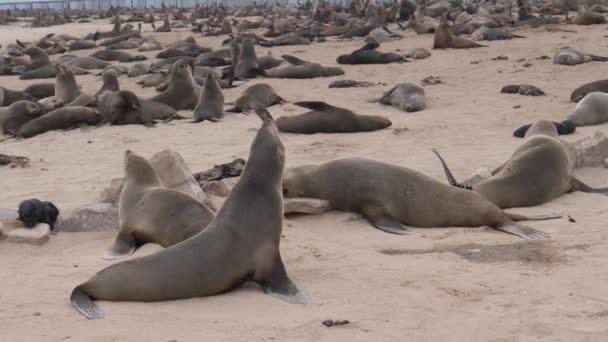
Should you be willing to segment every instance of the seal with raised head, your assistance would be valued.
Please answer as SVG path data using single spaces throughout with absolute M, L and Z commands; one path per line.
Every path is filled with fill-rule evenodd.
M 212 74 L 208 74 L 200 94 L 197 105 L 193 112 L 194 119 L 194 123 L 200 122 L 206 120 L 214 122 L 220 121 L 224 116 L 224 97 L 220 87 L 215 78 Z
M 361 158 L 348 158 L 335 160 L 319 165 L 305 165 L 289 169 L 283 177 L 283 192 L 286 197 L 311 197 L 330 201 L 336 209 L 361 213 L 374 227 L 386 232 L 396 234 L 407 234 L 409 227 L 472 227 L 489 226 L 498 230 L 525 238 L 538 238 L 547 236 L 541 232 L 516 223 L 520 220 L 557 218 L 550 215 L 532 218 L 504 212 L 481 195 L 475 192 L 447 185 L 414 170 L 373 160 Z
M 216 215 L 206 206 L 190 196 L 179 191 L 166 188 L 153 165 L 146 159 L 132 152 L 127 150 L 124 157 L 125 171 L 126 176 L 119 199 L 118 205 L 119 227 L 120 231 L 113 244 L 105 253 L 104 259 L 112 259 L 132 254 L 138 246 L 148 243 L 156 243 L 166 247 L 170 247 L 195 235 L 207 227 Z
M 161 93 L 151 98 L 150 100 L 163 103 L 177 110 L 190 109 L 195 108 L 198 102 L 198 95 L 200 87 L 193 81 L 192 70 L 190 64 L 191 61 L 183 60 L 179 60 L 172 66 L 167 89 Z
M 569 192 L 578 191 L 593 193 L 608 193 L 608 188 L 596 189 L 590 187 L 573 176 L 566 149 L 558 139 L 558 131 L 551 121 L 539 120 L 525 133 L 525 141 L 513 154 L 509 160 L 492 172 L 492 177 L 472 186 L 460 184 L 452 174 L 443 158 L 435 151 L 441 162 L 450 184 L 456 187 L 464 187 L 482 195 L 500 208 L 525 207 L 540 205 Z
M 278 131 L 269 113 L 257 103 L 254 109 L 263 122 L 252 144 L 247 162 L 240 179 L 231 192 L 213 222 L 198 234 L 178 244 L 149 256 L 109 266 L 72 291 L 71 302 L 80 313 L 90 319 L 104 318 L 103 312 L 92 300 L 123 301 L 142 301 L 147 302 L 216 295 L 234 288 L 246 281 L 253 281 L 260 285 L 266 293 L 292 303 L 307 303 L 308 299 L 289 278 L 282 261 L 279 248 L 283 219 L 283 199 L 281 189 L 284 160 L 284 148 L 280 140 Z
M 30 57 L 30 64 L 26 65 L 24 71 L 32 71 L 51 64 L 50 59 L 47 53 L 42 49 L 38 47 L 34 46 L 30 46 L 22 52 Z
M 310 109 L 311 111 L 291 117 L 280 117 L 275 121 L 280 132 L 291 133 L 311 134 L 320 133 L 341 133 L 364 132 L 373 131 L 383 129 L 392 125 L 391 121 L 385 117 L 379 116 L 360 115 L 344 108 L 335 107 L 324 102 L 316 101 L 303 101 L 294 103 L 295 105 Z
M 47 97 L 37 101 L 37 104 L 41 107 L 42 113 L 43 114 L 45 114 L 59 108 L 63 107 L 64 105 L 63 101 L 59 98 L 55 96 L 50 96 L 52 97 Z
M 571 94 L 570 98 L 572 102 L 578 102 L 582 99 L 588 94 L 594 92 L 599 92 L 608 93 L 608 79 L 600 80 L 588 83 L 578 87 Z
M 412 83 L 406 82 L 397 85 L 390 89 L 380 98 L 368 101 L 374 103 L 378 102 L 387 105 L 391 105 L 406 111 L 407 112 L 413 112 L 422 110 L 426 108 L 426 102 L 424 89 Z
M 21 100 L 13 103 L 7 107 L 0 107 L 0 128 L 2 129 L 2 133 L 6 135 L 16 135 L 20 127 L 26 123 L 38 117 L 43 114 L 41 106 L 40 106 L 33 102 L 25 100 Z
M 338 67 L 334 67 L 324 66 L 318 63 L 304 61 L 296 57 L 288 55 L 284 55 L 281 57 L 291 65 L 288 66 L 272 68 L 264 71 L 263 76 L 271 78 L 284 78 L 305 79 L 321 77 L 329 77 L 342 75 L 344 74 L 344 70 Z
M 580 102 L 578 102 L 573 112 L 572 112 L 567 116 L 567 120 L 574 122 L 578 126 L 582 126 L 600 124 L 608 121 L 608 93 L 598 92 L 588 93 Z
M 245 38 L 239 52 L 238 62 L 235 68 L 234 77 L 238 79 L 247 79 L 254 78 L 260 74 L 260 70 L 259 68 L 258 61 L 253 42 L 250 38 Z
M 397 62 L 407 62 L 408 60 L 404 57 L 396 53 L 388 53 L 380 52 L 375 50 L 381 45 L 376 41 L 367 43 L 361 48 L 347 55 L 339 55 L 336 60 L 338 64 L 385 64 Z
M 115 72 L 111 71 L 106 71 L 102 73 L 102 79 L 103 83 L 100 89 L 96 92 L 94 96 L 98 96 L 102 94 L 106 91 L 108 91 L 115 92 L 120 90 L 120 85 Z
M 445 14 L 440 19 L 439 23 L 434 33 L 434 40 L 433 49 L 443 49 L 450 48 L 459 49 L 472 48 L 485 47 L 471 40 L 467 39 L 457 36 L 453 35 L 450 31 L 450 27 L 448 23 Z
M 73 128 L 79 125 L 97 125 L 102 119 L 101 114 L 95 109 L 79 106 L 73 106 L 71 107 L 65 107 L 57 109 L 40 117 L 34 119 L 21 126 L 17 132 L 17 137 L 24 138 L 28 138 L 53 130 L 63 130 Z
M 266 108 L 276 104 L 280 104 L 286 102 L 282 97 L 278 95 L 272 87 L 268 84 L 260 83 L 261 84 L 256 84 L 249 87 L 237 98 L 232 108 L 226 110 L 226 112 L 232 112 L 239 113 L 250 110 L 252 103 L 259 103 Z
M 67 67 L 63 65 L 59 64 L 54 64 L 56 74 L 55 87 L 55 92 L 56 96 L 60 98 L 65 104 L 72 102 L 82 94 L 80 88 L 77 83 L 74 75 L 71 70 Z

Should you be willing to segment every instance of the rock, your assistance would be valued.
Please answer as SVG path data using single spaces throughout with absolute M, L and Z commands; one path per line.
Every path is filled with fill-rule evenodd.
M 106 188 L 102 191 L 98 197 L 98 201 L 104 203 L 108 203 L 117 205 L 124 181 L 124 178 L 115 178 L 110 181 L 110 186 Z
M 462 182 L 464 184 L 470 185 L 472 186 L 481 182 L 491 177 L 492 176 L 491 171 L 487 168 L 480 168 L 472 175 Z
M 118 208 L 112 204 L 106 203 L 99 203 L 89 206 L 80 208 L 62 213 L 58 219 L 55 228 L 58 231 L 72 232 L 95 231 L 101 231 L 111 229 L 118 229 Z
M 202 201 L 206 200 L 206 195 L 196 180 L 193 176 L 192 172 L 181 156 L 177 152 L 167 149 L 158 153 L 149 160 L 155 168 L 166 187 L 182 192 Z
M 588 137 L 572 143 L 561 141 L 565 146 L 568 153 L 571 165 L 572 168 L 589 167 L 606 166 L 606 160 L 608 157 L 608 138 L 600 131 L 596 131 L 592 137 Z
M 50 236 L 50 228 L 48 224 L 40 223 L 32 228 L 22 228 L 8 229 L 8 226 L 3 233 L 9 241 L 19 243 L 25 243 L 37 245 L 41 245 L 49 240 Z
M 318 199 L 312 198 L 284 198 L 284 214 L 294 213 L 315 214 L 319 214 L 324 213 L 333 209 L 329 201 L 325 200 Z
M 0 208 L 0 221 L 12 220 L 16 220 L 18 217 L 19 216 L 17 211 L 8 209 Z
M 203 186 L 203 191 L 208 194 L 221 197 L 227 197 L 230 192 L 231 191 L 227 184 L 221 180 L 217 181 L 215 181 L 205 182 Z

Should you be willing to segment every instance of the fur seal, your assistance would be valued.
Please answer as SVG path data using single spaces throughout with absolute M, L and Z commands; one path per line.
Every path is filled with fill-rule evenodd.
M 407 62 L 408 60 L 404 57 L 395 53 L 384 53 L 375 50 L 381 45 L 377 42 L 368 42 L 361 48 L 347 55 L 339 55 L 336 60 L 338 64 L 385 64 L 397 62 Z
M 592 92 L 599 92 L 608 93 L 608 79 L 606 80 L 600 80 L 588 83 L 578 87 L 572 93 L 570 98 L 572 102 L 578 102 L 588 94 Z
M 198 95 L 200 92 L 198 84 L 195 84 L 193 79 L 191 66 L 189 65 L 190 61 L 182 60 L 178 61 L 172 66 L 168 87 L 165 91 L 151 98 L 152 101 L 160 102 L 168 105 L 176 110 L 189 109 L 195 108 L 198 102 Z
M 22 74 L 19 78 L 21 80 L 38 79 L 55 78 L 56 76 L 55 69 L 54 65 L 47 65 L 42 67 L 35 70 L 26 72 Z M 70 67 L 70 69 L 74 75 L 84 75 L 89 74 L 89 71 L 76 67 Z
M 87 70 L 96 69 L 104 69 L 110 65 L 111 63 L 104 61 L 94 57 L 76 57 L 61 63 L 67 66 L 76 67 Z
M 232 108 L 226 110 L 226 112 L 232 112 L 239 113 L 250 110 L 252 103 L 259 103 L 266 108 L 276 104 L 280 104 L 286 102 L 283 98 L 279 96 L 271 86 L 267 84 L 261 83 L 248 87 L 237 99 Z
M 193 113 L 194 119 L 193 123 L 209 120 L 213 122 L 220 121 L 224 116 L 224 97 L 220 87 L 215 78 L 212 74 L 209 74 L 199 96 L 198 103 Z
M 578 11 L 576 17 L 572 18 L 571 23 L 575 25 L 584 25 L 603 24 L 607 22 L 603 14 L 591 12 L 586 1 L 582 0 L 578 0 Z
M 114 50 L 98 50 L 90 56 L 100 60 L 107 61 L 117 61 L 125 63 L 130 62 L 146 60 L 148 58 L 140 54 L 134 56 L 128 53 L 122 51 Z
M 145 88 L 146 87 L 156 87 L 164 83 L 167 78 L 167 75 L 166 75 L 161 72 L 162 73 L 148 75 L 143 78 L 139 81 L 136 83 L 138 84 Z
M 608 93 L 598 92 L 593 92 L 588 94 L 579 102 L 577 104 L 573 112 L 568 115 L 567 119 L 574 122 L 578 126 L 582 126 L 600 124 L 608 121 Z
M 2 133 L 6 135 L 16 135 L 20 127 L 26 123 L 38 117 L 43 114 L 41 106 L 31 101 L 22 100 L 13 103 L 7 107 L 0 107 L 0 128 L 2 129 Z
M 54 64 L 56 74 L 55 89 L 55 94 L 66 104 L 70 103 L 81 95 L 80 87 L 79 87 L 73 74 L 66 66 L 59 64 Z
M 304 61 L 296 57 L 288 55 L 283 55 L 282 58 L 290 64 L 289 66 L 272 68 L 263 72 L 263 76 L 271 78 L 283 78 L 306 79 L 320 77 L 329 77 L 342 75 L 344 74 L 344 70 L 338 67 L 330 67 L 324 66 L 318 63 Z
M 576 129 L 576 124 L 569 120 L 565 120 L 561 122 L 552 122 L 557 130 L 558 135 L 566 135 L 574 133 Z M 533 124 L 529 124 L 522 126 L 514 131 L 513 133 L 513 137 L 524 138 L 527 132 Z
M 310 101 L 294 102 L 294 104 L 301 107 L 311 109 L 311 111 L 291 117 L 280 117 L 275 121 L 280 132 L 291 133 L 311 134 L 320 133 L 340 133 L 363 132 L 373 131 L 383 129 L 392 125 L 391 121 L 384 117 L 380 116 L 358 115 L 347 109 L 343 108 L 335 107 L 324 102 Z
M 84 50 L 88 49 L 92 49 L 97 47 L 97 43 L 93 40 L 71 40 L 66 43 L 67 50 L 71 51 Z
M 268 51 L 268 54 L 260 57 L 258 59 L 258 65 L 261 70 L 267 70 L 278 66 L 284 61 L 281 59 L 275 59 L 272 55 L 270 51 Z
M 280 255 L 279 247 L 283 220 L 283 201 L 281 186 L 284 163 L 284 148 L 279 138 L 278 131 L 269 113 L 257 104 L 255 109 L 263 123 L 252 144 L 248 160 L 240 179 L 233 189 L 213 222 L 198 234 L 189 239 L 150 256 L 109 266 L 73 290 L 70 298 L 73 306 L 88 319 L 99 319 L 105 316 L 93 300 L 123 301 L 161 301 L 215 295 L 232 289 L 247 281 L 257 282 L 267 294 L 292 303 L 309 303 L 308 299 L 289 278 Z
M 35 46 L 30 46 L 22 52 L 30 57 L 30 64 L 26 65 L 24 71 L 33 71 L 40 68 L 51 64 L 50 59 L 48 55 L 45 51 L 40 48 Z
M 43 114 L 45 114 L 54 110 L 60 108 L 64 106 L 64 103 L 60 98 L 53 96 L 49 97 L 47 97 L 38 101 L 37 102 L 37 103 L 41 108 Z
M 593 61 L 599 61 L 604 62 L 608 61 L 608 57 L 598 56 L 579 52 L 579 51 L 569 47 L 565 47 L 558 50 L 555 54 L 553 58 L 553 64 L 564 65 L 576 65 Z
M 131 78 L 136 77 L 154 72 L 155 69 L 150 66 L 149 64 L 145 63 L 136 63 L 129 68 L 128 73 L 128 77 Z
M 138 246 L 148 243 L 156 243 L 166 247 L 170 247 L 195 235 L 208 226 L 215 216 L 212 211 L 203 204 L 186 194 L 165 187 L 153 165 L 146 159 L 128 150 L 126 150 L 124 160 L 126 177 L 123 185 L 118 204 L 119 227 L 120 231 L 113 244 L 105 253 L 104 259 L 112 259 L 132 254 Z
M 37 99 L 33 96 L 24 91 L 17 91 L 2 87 L 0 87 L 0 106 L 8 106 L 15 102 L 19 101 L 24 100 L 35 102 Z
M 149 100 L 140 100 L 133 92 L 124 90 L 115 92 L 107 91 L 100 96 L 97 104 L 97 108 L 104 118 L 99 124 L 100 125 L 107 123 L 114 125 L 139 124 L 146 126 L 152 126 L 156 120 L 167 122 L 173 119 L 184 119 L 172 108 L 165 104 Z
M 608 188 L 594 189 L 585 184 L 573 176 L 566 149 L 558 139 L 558 133 L 555 126 L 551 121 L 542 120 L 535 123 L 526 133 L 524 142 L 513 154 L 510 159 L 492 173 L 492 177 L 472 186 L 462 185 L 455 179 L 442 157 L 435 151 L 441 162 L 450 184 L 456 187 L 464 187 L 482 195 L 500 208 L 526 207 L 539 205 L 558 197 L 565 193 L 576 191 L 581 191 L 589 193 L 608 193 Z
M 38 99 L 43 99 L 47 97 L 55 96 L 55 83 L 37 83 L 27 86 L 23 91 Z
M 102 94 L 106 91 L 108 91 L 115 92 L 120 90 L 120 85 L 115 72 L 111 71 L 107 71 L 102 73 L 102 79 L 103 83 L 101 88 L 100 88 L 98 92 L 96 92 L 94 96 L 98 96 Z
M 239 55 L 238 62 L 235 69 L 234 77 L 238 79 L 242 78 L 246 79 L 255 78 L 260 72 L 260 71 L 253 41 L 249 38 L 245 38 L 241 47 Z
M 525 38 L 525 37 L 510 32 L 502 31 L 484 26 L 482 26 L 476 30 L 472 33 L 471 38 L 474 41 L 478 41 L 485 40 L 489 41 L 504 40 L 508 40 L 516 38 Z
M 387 105 L 391 105 L 406 111 L 407 112 L 414 112 L 422 110 L 426 108 L 425 92 L 424 89 L 412 83 L 406 82 L 405 83 L 401 83 L 388 90 L 382 97 L 369 101 L 373 103 L 378 102 Z
M 504 212 L 478 193 L 444 184 L 414 170 L 373 160 L 361 158 L 348 158 L 335 160 L 319 165 L 306 165 L 288 169 L 283 180 L 283 192 L 286 197 L 310 197 L 329 200 L 336 209 L 361 213 L 373 226 L 388 233 L 399 234 L 407 234 L 409 227 L 472 227 L 489 226 L 497 230 L 526 238 L 535 238 L 546 237 L 544 233 L 518 224 L 513 221 L 536 219 Z M 555 218 L 555 216 L 545 216 L 541 219 Z
M 17 132 L 17 136 L 21 138 L 28 138 L 53 130 L 58 130 L 69 129 L 81 124 L 94 125 L 98 124 L 102 119 L 101 115 L 97 110 L 85 107 L 74 107 L 65 107 L 57 109 L 40 117 L 34 119 L 22 125 Z
M 289 34 L 281 35 L 274 39 L 269 41 L 263 41 L 259 44 L 264 47 L 280 46 L 297 45 L 310 45 L 310 40 L 302 37 L 296 34 L 291 33 Z
M 445 15 L 440 17 L 440 20 L 434 34 L 434 42 L 433 49 L 441 49 L 452 48 L 459 49 L 472 48 L 485 47 L 471 40 L 460 37 L 454 35 L 450 32 L 450 28 Z

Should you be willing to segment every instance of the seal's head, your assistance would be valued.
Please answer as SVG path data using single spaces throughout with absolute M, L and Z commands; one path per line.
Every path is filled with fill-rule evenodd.
M 42 106 L 34 102 L 29 101 L 25 100 L 21 100 L 13 103 L 9 107 L 12 112 L 27 115 L 33 117 L 39 117 L 42 113 Z

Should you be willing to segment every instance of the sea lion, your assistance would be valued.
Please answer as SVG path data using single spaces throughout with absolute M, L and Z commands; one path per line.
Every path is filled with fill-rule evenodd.
M 608 193 L 608 188 L 594 189 L 585 184 L 573 176 L 569 161 L 567 152 L 563 144 L 557 139 L 558 133 L 554 124 L 550 121 L 540 119 L 526 132 L 524 142 L 513 154 L 510 159 L 492 173 L 492 177 L 472 186 L 460 184 L 454 177 L 442 157 L 434 151 L 440 160 L 450 184 L 456 187 L 464 187 L 482 195 L 500 208 L 525 207 L 540 205 L 569 192 L 578 191 L 593 193 Z
M 498 29 L 489 28 L 485 26 L 482 26 L 476 30 L 472 33 L 471 38 L 474 41 L 478 41 L 485 40 L 489 41 L 502 40 L 508 40 L 516 38 L 525 38 L 525 37 L 510 32 L 497 30 Z
M 158 74 L 147 75 L 139 81 L 136 83 L 138 84 L 145 88 L 146 87 L 155 87 L 160 85 L 166 81 L 167 77 L 168 76 L 162 73 L 158 73 Z
M 471 40 L 467 39 L 457 36 L 453 35 L 450 31 L 450 27 L 448 23 L 445 15 L 440 17 L 439 23 L 435 31 L 434 36 L 434 40 L 433 49 L 441 49 L 452 48 L 459 49 L 472 48 L 485 47 Z
M 258 58 L 258 67 L 262 70 L 267 70 L 278 66 L 284 61 L 281 59 L 275 59 L 272 55 L 270 51 L 268 51 L 268 54 Z
M 137 77 L 142 75 L 151 73 L 155 71 L 156 70 L 149 65 L 150 64 L 144 63 L 136 63 L 129 68 L 128 73 L 128 77 L 130 78 Z
M 291 133 L 309 134 L 322 133 L 341 133 L 364 132 L 373 131 L 383 129 L 392 125 L 391 121 L 385 117 L 379 116 L 359 115 L 347 109 L 333 106 L 324 102 L 316 101 L 300 101 L 293 104 L 306 108 L 311 109 L 311 111 L 291 117 L 280 117 L 275 121 L 280 132 Z
M 72 67 L 76 67 L 81 68 L 86 70 L 99 69 L 103 69 L 109 66 L 111 63 L 89 56 L 90 57 L 77 57 L 63 62 L 64 65 Z
M 55 96 L 55 83 L 37 83 L 27 86 L 23 91 L 38 99 L 43 99 L 47 97 Z
M 37 101 L 37 103 L 41 108 L 42 112 L 42 114 L 45 114 L 54 110 L 60 108 L 64 106 L 64 103 L 60 98 L 53 96 L 49 97 L 47 97 Z
M 164 103 L 176 110 L 191 109 L 197 105 L 198 101 L 198 95 L 200 92 L 198 84 L 195 84 L 193 79 L 191 66 L 189 64 L 190 62 L 185 60 L 181 60 L 173 64 L 169 78 L 168 89 L 150 99 L 154 101 Z
M 576 125 L 573 121 L 565 120 L 561 122 L 552 122 L 557 130 L 558 135 L 566 135 L 574 133 L 576 129 Z M 517 129 L 513 132 L 513 137 L 524 138 L 527 132 L 534 124 L 528 124 L 523 126 L 522 126 Z
M 141 48 L 143 44 L 143 43 L 142 39 L 138 38 L 130 38 L 130 39 L 123 41 L 117 43 L 106 47 L 107 50 L 125 50 L 130 49 Z M 145 50 L 137 50 L 140 51 L 140 52 Z
M 587 3 L 582 0 L 578 0 L 578 11 L 575 17 L 571 19 L 571 24 L 578 25 L 584 25 L 603 24 L 607 22 L 607 21 L 604 15 L 600 13 L 595 13 L 590 11 Z
M 34 102 L 38 99 L 24 91 L 17 91 L 2 87 L 0 87 L 0 106 L 8 106 L 17 101 L 25 100 Z
M 133 92 L 124 90 L 115 92 L 107 91 L 101 94 L 97 104 L 97 108 L 104 118 L 98 125 L 108 124 L 115 125 L 140 124 L 146 126 L 153 126 L 157 119 L 166 122 L 175 119 L 183 119 L 174 109 L 162 103 L 148 100 L 140 100 Z
M 247 163 L 240 178 L 214 220 L 202 232 L 183 242 L 149 256 L 109 266 L 73 290 L 70 298 L 73 306 L 88 319 L 99 319 L 104 317 L 103 313 L 92 300 L 125 301 L 158 301 L 215 295 L 232 289 L 247 281 L 257 282 L 270 295 L 292 303 L 309 303 L 308 299 L 289 278 L 281 258 L 279 249 L 283 217 L 283 204 L 281 186 L 284 161 L 284 148 L 279 138 L 278 131 L 269 113 L 257 105 L 255 109 L 264 123 L 258 132 L 252 145 Z
M 21 126 L 17 132 L 17 136 L 21 138 L 29 138 L 42 133 L 53 130 L 60 130 L 69 129 L 81 124 L 92 125 L 97 125 L 102 119 L 102 115 L 96 110 L 91 108 L 74 106 L 72 107 L 65 107 L 57 109 L 40 117 L 34 119 Z
M 105 40 L 100 43 L 101 46 L 110 46 L 116 44 L 120 42 L 125 41 L 131 38 L 141 38 L 140 32 L 136 31 L 129 31 L 118 36 L 111 38 Z
M 578 87 L 572 93 L 570 98 L 572 102 L 578 102 L 588 94 L 594 92 L 599 92 L 608 93 L 608 79 L 606 80 L 600 80 L 588 83 Z
M 55 94 L 66 104 L 71 102 L 81 95 L 80 87 L 79 87 L 73 74 L 66 66 L 59 64 L 54 64 L 56 74 L 55 89 Z
M 90 56 L 104 61 L 117 61 L 125 63 L 130 62 L 146 60 L 148 58 L 140 54 L 134 56 L 128 53 L 122 51 L 114 50 L 98 50 Z
M 566 119 L 573 121 L 578 126 L 583 126 L 599 124 L 608 121 L 608 94 L 601 92 L 593 92 L 588 94 L 579 102 L 578 102 L 573 112 L 568 115 Z
M 209 74 L 199 96 L 198 103 L 193 113 L 194 119 L 193 123 L 209 120 L 213 122 L 220 121 L 224 115 L 224 97 L 220 87 L 215 78 L 212 74 Z
M 43 114 L 41 106 L 31 101 L 21 100 L 13 103 L 7 107 L 0 107 L 0 128 L 2 129 L 2 133 L 6 135 L 16 135 L 20 127 L 26 123 L 38 117 Z
M 107 72 L 103 72 L 102 77 L 103 83 L 101 88 L 96 92 L 94 96 L 98 96 L 102 94 L 106 91 L 108 91 L 115 92 L 120 90 L 120 85 L 115 73 L 111 71 L 105 71 Z
M 234 77 L 238 79 L 247 79 L 254 78 L 261 73 L 260 71 L 253 41 L 249 38 L 245 38 L 241 47 L 238 62 L 235 69 Z
M 375 50 L 381 45 L 376 41 L 367 43 L 361 48 L 347 55 L 339 55 L 336 60 L 338 64 L 385 64 L 397 62 L 407 62 L 408 60 L 401 55 L 394 53 L 384 53 Z
M 207 227 L 215 216 L 209 208 L 192 197 L 179 191 L 167 188 L 163 183 L 154 166 L 146 159 L 132 152 L 127 150 L 124 157 L 125 180 L 118 202 L 119 232 L 113 244 L 105 253 L 104 259 L 114 259 L 132 254 L 140 246 L 147 243 L 156 243 L 166 247 L 170 247 L 195 235 Z
M 267 84 L 261 83 L 260 84 L 256 84 L 249 87 L 237 98 L 232 108 L 226 110 L 226 112 L 232 112 L 239 113 L 250 110 L 252 103 L 259 103 L 266 108 L 276 104 L 280 104 L 286 102 L 283 98 L 279 96 L 271 86 Z
M 291 168 L 285 173 L 283 181 L 283 192 L 285 197 L 310 197 L 329 200 L 336 209 L 361 213 L 374 227 L 386 232 L 396 234 L 407 234 L 409 227 L 472 227 L 489 226 L 497 230 L 526 238 L 535 238 L 546 237 L 544 233 L 518 224 L 513 221 L 530 219 L 530 218 L 504 212 L 478 193 L 444 184 L 414 170 L 373 160 L 361 158 L 348 158 L 335 160 L 319 165 L 307 165 Z M 556 216 L 545 216 L 545 220 Z
M 92 40 L 71 40 L 66 43 L 67 50 L 69 51 L 73 51 L 91 49 L 98 47 L 96 41 Z
M 289 34 L 282 35 L 270 41 L 260 42 L 260 45 L 264 47 L 280 46 L 297 45 L 310 45 L 310 40 L 302 37 L 296 34 L 291 33 Z
M 604 62 L 608 61 L 608 57 L 598 56 L 579 52 L 579 51 L 569 47 L 565 47 L 558 50 L 555 54 L 553 58 L 553 64 L 566 65 L 576 65 L 593 61 L 599 61 Z
M 48 55 L 45 51 L 40 48 L 35 46 L 30 46 L 22 52 L 30 57 L 30 64 L 26 65 L 24 71 L 33 71 L 40 68 L 51 64 L 50 59 Z
M 412 83 L 406 82 L 397 85 L 385 92 L 382 97 L 369 101 L 373 103 L 378 102 L 387 105 L 391 105 L 406 111 L 407 112 L 413 112 L 422 110 L 426 108 L 425 92 L 424 89 Z
M 285 78 L 304 79 L 320 77 L 329 77 L 342 75 L 344 74 L 344 70 L 338 67 L 330 67 L 324 66 L 318 63 L 304 61 L 296 57 L 288 55 L 284 55 L 281 57 L 291 65 L 288 66 L 278 67 L 263 71 L 263 76 L 271 78 Z
M 47 65 L 42 67 L 35 70 L 26 72 L 22 74 L 19 78 L 21 80 L 38 79 L 55 78 L 56 74 L 54 65 Z M 85 75 L 90 73 L 88 71 L 78 67 L 71 67 L 69 68 L 74 75 Z

